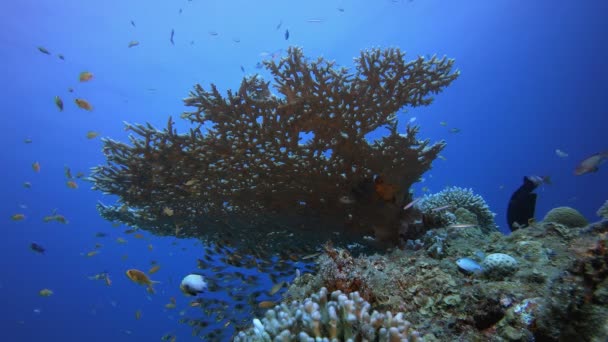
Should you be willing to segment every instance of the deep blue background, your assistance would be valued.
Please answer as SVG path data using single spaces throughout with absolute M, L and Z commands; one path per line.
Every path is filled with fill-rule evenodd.
M 112 200 L 88 189 L 90 184 L 80 181 L 78 190 L 65 187 L 64 166 L 69 166 L 74 174 L 104 162 L 100 139 L 86 140 L 88 129 L 122 141 L 126 138 L 122 122 L 150 122 L 162 128 L 171 114 L 182 131 L 188 126 L 177 117 L 185 109 L 181 102 L 194 84 L 214 82 L 223 90 L 237 87 L 243 75 L 240 65 L 253 74 L 261 53 L 287 48 L 291 44 L 302 46 L 307 57 L 324 56 L 348 67 L 363 48 L 398 46 L 410 56 L 439 54 L 454 58 L 462 76 L 428 107 L 411 110 L 402 115 L 401 129 L 412 116 L 422 128 L 420 138 L 447 139 L 446 161 L 437 160 L 423 182 L 415 186 L 419 196 L 423 186 L 435 192 L 452 185 L 472 188 L 487 200 L 503 230 L 507 199 L 526 174 L 551 175 L 554 184 L 540 189 L 537 213 L 539 220 L 550 208 L 566 205 L 575 207 L 592 221 L 596 210 L 608 197 L 607 164 L 596 173 L 575 177 L 571 171 L 584 157 L 608 149 L 606 102 L 608 71 L 608 50 L 606 42 L 608 3 L 604 1 L 443 0 L 387 1 L 156 1 L 25 0 L 1 2 L 0 9 L 0 112 L 2 116 L 0 198 L 2 224 L 0 290 L 0 326 L 4 339 L 18 341 L 61 339 L 65 341 L 106 341 L 159 340 L 164 333 L 177 334 L 178 341 L 191 340 L 190 327 L 176 323 L 181 309 L 187 309 L 187 317 L 196 317 L 199 311 L 187 307 L 188 300 L 179 293 L 178 280 L 193 269 L 203 250 L 192 241 L 180 241 L 175 247 L 173 238 L 128 239 L 127 245 L 118 245 L 115 240 L 125 228 L 114 228 L 98 216 L 94 207 L 98 199 L 110 204 Z M 153 297 L 123 276 L 126 268 L 148 269 L 153 259 L 163 267 L 153 278 L 162 281 Z M 110 288 L 86 277 L 107 269 L 114 283 Z M 41 222 L 55 208 L 71 222 L 66 225 Z M 89 100 L 94 106 L 92 113 L 76 108 L 72 99 L 77 96 Z M 34 254 L 28 247 L 33 240 L 47 247 L 46 255 Z M 78 83 L 78 74 L 86 69 L 96 75 L 90 83 Z M 96 242 L 104 243 L 100 254 L 90 258 L 80 255 L 92 251 Z M 52 102 L 55 95 L 63 97 L 66 109 L 60 113 Z M 163 308 L 171 296 L 178 298 L 178 308 L 170 311 Z M 50 297 L 39 297 L 38 290 L 49 287 L 56 293 Z M 26 220 L 13 223 L 9 216 L 24 212 Z M 40 161 L 41 173 L 33 173 L 31 163 Z M 35 47 L 44 45 L 53 55 L 41 54 Z M 175 28 L 175 47 L 169 43 L 170 30 Z M 554 151 L 559 148 L 570 155 L 559 159 Z M 93 237 L 98 230 L 111 234 L 105 238 Z M 141 46 L 126 48 L 130 40 L 138 40 Z M 458 134 L 447 133 L 452 126 L 462 130 Z M 24 180 L 32 182 L 32 189 L 22 188 Z M 139 308 L 143 314 L 140 321 L 133 316 Z M 291 36 L 286 42 L 283 29 L 289 29 Z M 322 23 L 308 23 L 307 19 L 323 19 Z M 65 55 L 65 62 L 56 57 L 56 52 Z M 24 138 L 32 138 L 33 144 L 23 144 Z

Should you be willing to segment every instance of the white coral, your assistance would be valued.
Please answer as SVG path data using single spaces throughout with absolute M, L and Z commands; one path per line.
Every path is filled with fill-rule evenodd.
M 294 301 L 289 304 L 283 303 L 267 311 L 263 319 L 253 319 L 253 327 L 246 331 L 240 331 L 233 341 L 356 341 L 361 340 L 386 342 L 391 341 L 423 341 L 419 333 L 411 328 L 411 324 L 405 320 L 403 312 L 394 315 L 390 312 L 382 313 L 375 311 L 371 312 L 371 305 L 356 292 L 346 295 L 339 291 L 335 291 L 328 297 L 328 292 L 326 288 L 322 288 L 318 293 L 314 294 L 303 302 Z

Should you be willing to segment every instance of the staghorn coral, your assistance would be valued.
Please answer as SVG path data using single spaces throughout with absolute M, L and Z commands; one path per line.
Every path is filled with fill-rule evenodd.
M 339 291 L 334 291 L 329 295 L 327 288 L 321 288 L 318 292 L 301 302 L 293 301 L 289 304 L 283 303 L 267 311 L 263 319 L 253 319 L 253 327 L 236 335 L 234 341 L 335 341 L 423 341 L 419 333 L 411 328 L 410 323 L 405 320 L 402 313 L 392 314 L 391 312 L 381 313 L 377 311 L 371 311 L 371 305 L 355 292 L 346 295 Z
M 423 214 L 428 217 L 436 224 L 442 226 L 446 226 L 455 223 L 472 223 L 473 220 L 470 214 L 473 214 L 481 228 L 485 233 L 496 231 L 497 227 L 494 221 L 495 214 L 491 212 L 484 199 L 479 195 L 474 194 L 472 189 L 461 188 L 455 187 L 449 187 L 437 193 L 423 196 L 417 204 Z M 438 208 L 445 208 L 442 210 L 434 210 Z M 458 221 L 459 217 L 462 221 Z
M 570 228 L 577 227 L 583 227 L 587 225 L 588 221 L 576 209 L 569 207 L 557 207 L 549 211 L 544 217 L 543 222 L 548 222 L 557 223 L 565 226 Z
M 130 144 L 109 139 L 103 140 L 107 164 L 93 168 L 90 178 L 96 190 L 119 197 L 115 205 L 98 204 L 98 210 L 104 218 L 148 230 L 155 234 L 202 238 L 212 243 L 228 240 L 237 248 L 279 251 L 291 246 L 328 240 L 336 232 L 347 232 L 359 237 L 371 233 L 385 240 L 396 240 L 402 205 L 410 201 L 409 189 L 429 168 L 446 143 L 417 139 L 418 127 L 408 125 L 404 135 L 397 131 L 396 112 L 403 107 L 429 105 L 435 95 L 457 78 L 460 72 L 452 70 L 454 60 L 421 57 L 409 62 L 404 60 L 405 54 L 396 48 L 365 50 L 355 61 L 355 72 L 335 67 L 335 63 L 322 58 L 312 61 L 305 58 L 301 49 L 292 47 L 280 61 L 267 61 L 263 63 L 272 76 L 277 95 L 271 93 L 271 84 L 257 75 L 244 78 L 239 88 L 222 95 L 213 83 L 208 90 L 197 84 L 184 103 L 194 110 L 181 115 L 193 125 L 187 133 L 178 134 L 170 117 L 166 129 L 159 130 L 151 125 L 126 124 L 126 129 L 131 131 Z M 370 143 L 366 138 L 367 134 L 383 127 L 388 129 L 388 135 Z

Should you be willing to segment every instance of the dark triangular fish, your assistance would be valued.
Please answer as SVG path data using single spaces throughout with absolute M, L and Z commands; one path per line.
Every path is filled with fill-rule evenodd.
M 529 220 L 534 217 L 537 194 L 533 193 L 539 183 L 533 181 L 528 177 L 524 177 L 524 184 L 513 193 L 508 204 L 507 215 L 508 226 L 512 232 L 518 228 L 513 226 L 516 222 L 518 226 L 528 225 Z

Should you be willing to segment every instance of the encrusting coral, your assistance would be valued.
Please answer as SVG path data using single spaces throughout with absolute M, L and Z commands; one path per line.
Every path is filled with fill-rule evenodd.
M 418 332 L 412 329 L 410 323 L 405 320 L 403 313 L 392 314 L 391 312 L 382 313 L 371 309 L 371 305 L 355 292 L 346 295 L 339 291 L 335 291 L 329 294 L 327 288 L 321 288 L 318 292 L 301 302 L 295 301 L 278 305 L 267 311 L 263 319 L 253 319 L 253 327 L 245 331 L 240 332 L 234 337 L 234 342 L 245 341 L 257 342 L 268 341 L 300 341 L 304 342 L 325 341 L 376 341 L 380 342 L 399 341 L 422 341 Z
M 405 106 L 413 107 L 431 104 L 433 97 L 458 77 L 459 71 L 452 71 L 453 59 L 417 57 L 409 62 L 404 60 L 405 54 L 396 48 L 365 50 L 356 60 L 354 73 L 322 58 L 311 61 L 303 56 L 302 49 L 292 47 L 280 61 L 265 61 L 264 65 L 272 75 L 277 95 L 271 93 L 271 84 L 257 75 L 244 77 L 238 90 L 222 95 L 213 83 L 208 90 L 197 84 L 184 103 L 195 109 L 181 115 L 193 125 L 188 133 L 178 134 L 170 117 L 166 129 L 159 130 L 151 125 L 127 124 L 126 129 L 131 131 L 130 144 L 109 139 L 103 140 L 107 164 L 95 167 L 90 177 L 95 189 L 118 197 L 118 204 L 111 206 L 97 205 L 103 218 L 148 230 L 154 234 L 201 238 L 211 242 L 229 241 L 232 246 L 273 252 L 297 245 L 307 245 L 305 241 L 324 242 L 336 232 L 348 232 L 359 237 L 371 233 L 380 239 L 397 241 L 397 229 L 404 205 L 411 201 L 410 186 L 418 180 L 445 146 L 444 142 L 432 143 L 417 139 L 418 127 L 408 125 L 404 133 L 398 133 L 396 112 Z M 365 135 L 385 127 L 389 134 L 369 143 Z
M 542 222 L 551 222 L 561 224 L 567 227 L 573 228 L 574 227 L 582 227 L 587 226 L 588 222 L 582 214 L 572 207 L 560 207 L 554 208 L 547 213 L 544 218 Z

